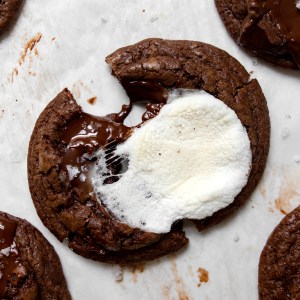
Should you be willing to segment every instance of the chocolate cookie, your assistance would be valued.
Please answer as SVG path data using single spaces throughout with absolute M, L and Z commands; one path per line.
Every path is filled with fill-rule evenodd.
M 266 102 L 259 85 L 256 80 L 250 80 L 250 76 L 239 63 L 225 52 L 210 45 L 198 42 L 186 41 L 169 41 L 158 39 L 148 39 L 134 45 L 120 49 L 106 58 L 113 72 L 125 89 L 130 99 L 130 105 L 123 105 L 120 113 L 99 117 L 88 115 L 82 111 L 68 90 L 64 90 L 47 106 L 38 119 L 30 141 L 28 157 L 28 175 L 31 194 L 38 213 L 44 223 L 61 241 L 68 237 L 70 249 L 86 257 L 105 262 L 115 262 L 123 264 L 150 260 L 178 250 L 186 245 L 188 241 L 177 224 L 169 233 L 163 235 L 140 231 L 116 220 L 95 197 L 92 185 L 89 179 L 89 169 L 95 162 L 94 153 L 100 148 L 104 150 L 108 159 L 112 158 L 111 168 L 115 174 L 119 172 L 122 164 L 110 156 L 115 145 L 124 141 L 129 137 L 132 129 L 124 125 L 123 121 L 129 113 L 134 102 L 147 100 L 146 111 L 143 116 L 143 121 L 155 117 L 168 98 L 169 91 L 176 88 L 202 89 L 220 99 L 235 111 L 248 131 L 253 157 L 252 168 L 248 183 L 232 205 L 210 217 L 197 223 L 199 230 L 219 222 L 239 207 L 249 196 L 263 172 L 269 147 L 269 120 Z M 116 179 L 110 175 L 106 183 Z
M 22 0 L 3 0 L 1 1 L 0 2 L 0 34 L 7 28 L 17 13 L 22 3 Z
M 300 299 L 300 206 L 287 215 L 273 231 L 268 240 L 261 254 L 259 266 L 259 295 L 261 300 Z
M 71 299 L 63 273 L 59 258 L 54 249 L 39 231 L 28 222 L 5 213 L 0 212 L 0 260 L 1 264 L 0 273 L 1 277 L 0 286 L 0 299 L 26 299 L 30 300 L 39 299 Z
M 294 0 L 215 0 L 216 6 L 221 17 L 227 29 L 236 42 L 250 51 L 255 55 L 261 57 L 274 64 L 284 67 L 296 69 L 300 69 L 300 3 Z

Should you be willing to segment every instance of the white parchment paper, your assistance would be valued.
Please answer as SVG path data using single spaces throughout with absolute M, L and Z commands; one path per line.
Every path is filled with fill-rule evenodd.
M 108 1 L 90 0 L 81 1 L 77 0 L 52 1 L 25 0 L 20 17 L 9 33 L 0 38 L 0 209 L 30 221 L 47 237 L 60 256 L 73 299 L 207 299 L 250 300 L 257 299 L 257 269 L 260 253 L 269 234 L 285 213 L 300 204 L 300 84 L 300 72 L 280 69 L 253 58 L 246 54 L 231 40 L 219 18 L 212 0 L 112 0 Z M 121 87 L 112 76 L 104 61 L 105 56 L 122 46 L 131 44 L 148 37 L 159 37 L 169 39 L 187 39 L 203 41 L 224 49 L 239 60 L 259 80 L 268 102 L 272 126 L 271 146 L 268 164 L 264 177 L 249 201 L 238 213 L 223 223 L 203 233 L 198 233 L 192 224 L 186 223 L 186 231 L 190 241 L 188 248 L 178 254 L 135 269 L 127 268 L 123 270 L 123 280 L 119 269 L 115 266 L 98 263 L 79 257 L 58 241 L 41 223 L 33 206 L 27 184 L 26 161 L 28 142 L 37 117 L 50 100 L 66 86 L 86 111 L 95 114 L 104 114 L 118 110 L 127 99 Z M 207 269 L 209 276 L 208 282 L 199 284 L 198 268 Z M 90 105 L 86 100 L 97 96 L 96 104 Z M 134 123 L 137 117 L 131 116 L 128 121 Z

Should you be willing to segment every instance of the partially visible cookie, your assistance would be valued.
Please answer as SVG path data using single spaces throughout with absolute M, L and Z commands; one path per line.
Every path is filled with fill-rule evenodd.
M 22 3 L 22 0 L 3 0 L 1 1 L 0 2 L 0 34 L 7 28 L 17 13 Z
M 247 49 L 255 55 L 261 57 L 274 64 L 284 67 L 295 69 L 300 69 L 300 3 L 294 0 L 215 0 L 216 6 L 221 17 L 228 31 L 236 42 Z
M 268 240 L 261 254 L 259 266 L 259 295 L 261 300 L 300 299 L 300 206 L 287 215 L 273 231 Z
M 60 299 L 64 300 L 71 299 L 63 273 L 60 261 L 54 249 L 38 230 L 25 220 L 14 217 L 6 213 L 0 212 L 0 273 L 1 277 L 0 286 L 0 299 L 24 299 L 28 300 L 47 299 Z

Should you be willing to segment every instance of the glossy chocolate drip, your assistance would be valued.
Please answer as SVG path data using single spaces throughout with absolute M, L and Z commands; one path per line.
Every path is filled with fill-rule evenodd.
M 283 32 L 286 36 L 288 40 L 287 47 L 290 52 L 293 56 L 298 66 L 300 67 L 300 10 L 296 6 L 296 0 L 276 0 L 278 1 L 270 0 L 265 1 L 265 7 L 270 13 L 273 18 L 278 24 Z
M 77 187 L 89 194 L 93 189 L 90 182 L 89 170 L 95 163 L 96 159 L 93 155 L 97 150 L 102 149 L 106 152 L 105 158 L 108 160 L 113 156 L 113 151 L 117 144 L 123 143 L 130 135 L 134 127 L 128 127 L 124 125 L 124 121 L 131 111 L 134 103 L 139 102 L 146 102 L 146 111 L 143 115 L 141 124 L 135 127 L 141 126 L 143 122 L 156 116 L 162 107 L 167 102 L 168 92 L 161 84 L 153 82 L 137 81 L 124 81 L 122 84 L 130 99 L 129 105 L 123 105 L 120 113 L 109 114 L 103 117 L 96 117 L 82 112 L 75 118 L 69 122 L 62 132 L 61 138 L 66 147 L 61 165 L 61 180 L 67 183 L 71 187 Z M 115 158 L 115 164 L 111 164 L 111 168 L 116 167 L 118 160 Z M 112 173 L 119 172 L 116 168 Z
M 244 46 L 253 50 L 261 51 L 274 56 L 294 60 L 300 69 L 300 11 L 296 6 L 296 0 L 252 0 L 249 6 L 249 13 L 250 19 L 248 19 L 247 24 L 239 39 L 239 43 Z M 268 14 L 272 21 L 277 24 L 286 41 L 278 44 L 278 42 L 273 43 L 268 36 L 267 29 L 261 27 L 259 24 L 263 15 Z M 268 33 L 272 35 L 273 33 Z
M 4 300 L 7 295 L 7 289 L 15 287 L 18 285 L 19 280 L 23 278 L 26 274 L 26 269 L 22 266 L 14 240 L 17 227 L 17 223 L 11 218 L 7 216 L 0 216 L 0 248 L 1 246 L 0 255 L 0 273 L 1 277 L 0 282 L 0 298 Z
M 64 181 L 71 184 L 71 187 L 79 187 L 87 192 L 92 192 L 92 188 L 90 184 L 89 171 L 96 161 L 93 155 L 98 149 L 109 149 L 117 143 L 121 143 L 127 139 L 130 134 L 131 129 L 120 122 L 117 122 L 125 119 L 129 112 L 127 107 L 118 114 L 112 114 L 105 117 L 96 117 L 82 112 L 67 125 L 62 134 L 62 140 L 66 147 L 61 166 Z

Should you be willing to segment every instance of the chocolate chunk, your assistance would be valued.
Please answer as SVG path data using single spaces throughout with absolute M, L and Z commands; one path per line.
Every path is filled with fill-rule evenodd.
M 274 64 L 284 67 L 296 69 L 300 69 L 300 10 L 297 8 L 295 0 L 243 0 L 239 1 L 235 0 L 215 0 L 216 6 L 221 17 L 227 29 L 232 36 L 239 44 L 247 49 L 255 55 L 261 57 Z

